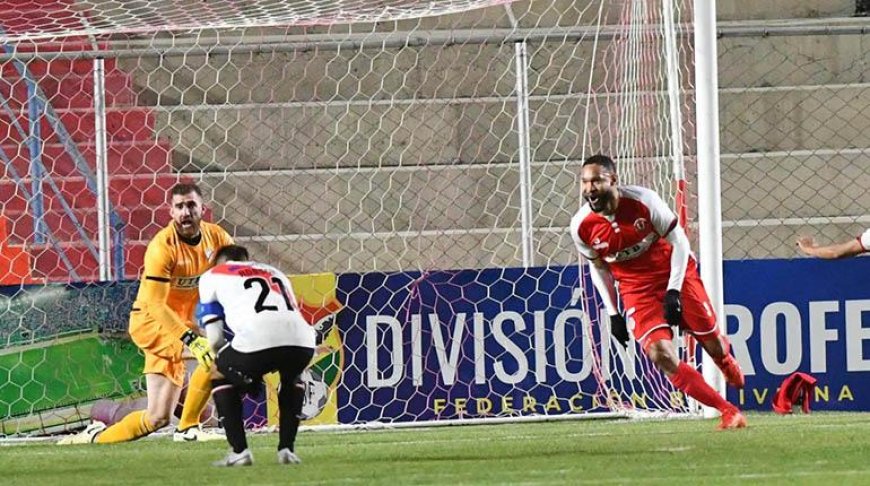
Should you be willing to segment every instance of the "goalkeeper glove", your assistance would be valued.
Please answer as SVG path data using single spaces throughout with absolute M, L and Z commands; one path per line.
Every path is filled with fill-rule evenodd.
M 626 322 L 623 316 L 619 314 L 609 316 L 611 334 L 623 347 L 627 347 L 629 339 Z
M 664 313 L 665 318 L 668 324 L 679 329 L 682 327 L 683 318 L 682 315 L 682 308 L 680 291 L 675 289 L 669 289 L 666 293 L 663 303 Z
M 186 345 L 199 363 L 199 364 L 207 369 L 211 368 L 215 357 L 210 345 L 207 339 L 194 333 L 193 331 L 187 330 L 181 337 L 181 341 Z

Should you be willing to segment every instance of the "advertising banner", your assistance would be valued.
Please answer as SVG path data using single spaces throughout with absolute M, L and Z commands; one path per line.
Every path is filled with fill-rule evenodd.
M 627 395 L 616 399 L 633 400 L 646 407 L 649 400 L 657 400 L 656 409 L 672 407 L 670 392 L 652 396 L 640 381 L 645 371 L 634 350 L 616 357 L 611 347 L 600 345 L 602 328 L 590 323 L 599 316 L 581 311 L 577 266 L 523 269 L 519 268 L 399 273 L 342 274 L 338 279 L 339 299 L 346 306 L 337 319 L 344 346 L 343 374 L 339 394 L 338 420 L 341 424 L 374 421 L 390 422 L 525 415 L 554 415 L 583 411 L 606 410 L 596 375 L 618 376 Z
M 302 378 L 306 388 L 305 425 L 351 424 L 606 411 L 609 400 L 619 400 L 641 409 L 680 410 L 686 403 L 632 346 L 626 351 L 611 341 L 608 325 L 599 325 L 598 309 L 579 286 L 577 266 L 297 276 L 291 279 L 303 313 L 319 334 L 315 359 Z M 772 397 L 785 378 L 798 370 L 819 379 L 811 408 L 818 410 L 870 410 L 870 257 L 836 261 L 810 259 L 725 261 L 725 319 L 732 348 L 747 377 L 744 391 L 728 390 L 728 398 L 745 409 L 770 410 Z M 0 336 L 6 344 L 0 351 L 0 361 L 11 377 L 0 389 L 0 411 L 4 419 L 44 421 L 47 413 L 104 398 L 120 398 L 141 395 L 141 353 L 125 338 L 127 316 L 137 283 L 35 286 L 0 289 Z M 277 425 L 277 378 L 269 376 L 263 393 L 245 401 L 249 426 Z M 609 377 L 608 387 L 602 388 L 602 377 Z
M 728 330 L 734 352 L 746 375 L 746 388 L 740 392 L 729 390 L 728 397 L 746 409 L 771 410 L 771 399 L 785 377 L 798 371 L 813 375 L 819 381 L 811 408 L 822 410 L 870 410 L 870 257 L 835 261 L 811 259 L 726 261 L 724 266 L 725 298 Z

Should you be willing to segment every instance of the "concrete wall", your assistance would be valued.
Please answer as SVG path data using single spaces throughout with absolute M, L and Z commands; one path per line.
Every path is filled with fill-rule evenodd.
M 138 104 L 152 107 L 157 116 L 158 136 L 172 141 L 175 168 L 202 178 L 218 220 L 268 258 L 296 272 L 443 267 L 513 266 L 522 264 L 515 117 L 513 45 L 456 44 L 445 46 L 248 53 L 132 58 L 120 62 L 137 80 Z M 795 235 L 808 231 L 833 239 L 848 237 L 861 228 L 851 220 L 801 226 L 788 219 L 870 215 L 870 199 L 863 190 L 843 190 L 850 187 L 870 187 L 870 88 L 864 87 L 870 61 L 867 35 L 724 36 L 719 42 L 720 111 L 726 258 L 792 257 Z M 570 263 L 576 257 L 564 230 L 578 203 L 577 183 L 578 159 L 596 151 L 614 152 L 617 140 L 627 141 L 637 162 L 625 162 L 625 179 L 661 186 L 668 181 L 667 144 L 650 136 L 650 127 L 632 134 L 619 121 L 631 107 L 634 126 L 662 126 L 665 99 L 652 82 L 661 72 L 644 70 L 644 94 L 634 98 L 616 95 L 618 74 L 627 67 L 610 41 L 558 41 L 530 44 L 532 191 L 536 263 Z M 854 2 L 718 2 L 720 18 L 733 21 L 850 15 Z M 379 32 L 397 29 L 508 28 L 511 22 L 503 6 L 467 14 L 365 26 L 305 29 L 305 33 Z M 516 2 L 510 6 L 521 27 L 588 25 L 591 13 L 588 2 Z M 688 130 L 693 125 L 692 72 L 686 72 L 683 105 Z M 593 58 L 599 66 L 590 73 L 597 95 L 584 98 Z M 588 103 L 590 138 L 582 141 Z M 606 22 L 617 22 L 615 8 L 605 15 Z M 691 156 L 693 140 L 687 138 L 685 152 Z

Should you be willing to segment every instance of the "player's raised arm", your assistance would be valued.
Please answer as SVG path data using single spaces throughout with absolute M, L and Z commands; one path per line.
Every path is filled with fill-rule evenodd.
M 866 230 L 861 237 L 856 238 L 843 242 L 827 245 L 817 245 L 811 236 L 802 237 L 797 240 L 797 246 L 805 255 L 826 259 L 836 259 L 855 256 L 867 252 L 870 247 L 870 230 Z

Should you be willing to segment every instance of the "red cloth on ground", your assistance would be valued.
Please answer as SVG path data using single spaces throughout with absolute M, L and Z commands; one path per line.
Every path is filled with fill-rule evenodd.
M 786 378 L 775 395 L 772 401 L 773 410 L 777 413 L 782 414 L 791 414 L 793 406 L 799 403 L 801 405 L 803 413 L 810 413 L 810 402 L 814 395 L 814 391 L 817 381 L 813 376 L 804 373 L 796 372 Z

